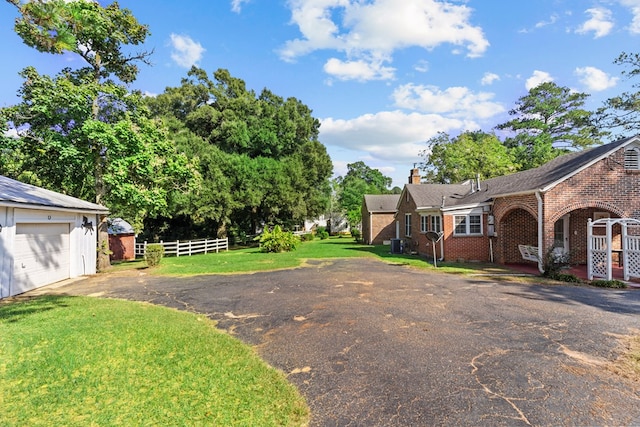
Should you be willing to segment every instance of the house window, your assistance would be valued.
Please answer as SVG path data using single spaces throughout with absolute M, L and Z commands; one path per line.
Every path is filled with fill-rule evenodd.
M 412 214 L 408 213 L 406 214 L 405 215 L 405 235 L 407 236 L 411 236 L 411 215 Z
M 454 231 L 454 235 L 478 235 L 482 234 L 482 228 L 481 215 L 475 214 L 468 215 L 456 215 L 454 218 L 454 222 L 455 226 Z
M 442 231 L 441 222 L 441 217 L 439 216 L 431 216 L 431 228 L 430 226 L 431 231 L 438 232 L 438 233 Z
M 640 170 L 640 148 L 632 148 L 625 150 L 624 165 L 625 170 Z
M 430 216 L 425 215 L 421 215 L 420 220 L 421 220 L 420 225 L 420 230 L 422 233 L 426 233 L 428 231 L 429 217 Z

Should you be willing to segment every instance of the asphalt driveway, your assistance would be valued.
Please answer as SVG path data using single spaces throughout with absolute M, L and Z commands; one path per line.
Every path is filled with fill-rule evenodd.
M 585 287 L 528 285 L 492 280 L 428 273 L 365 259 L 315 261 L 299 269 L 246 275 L 171 278 L 153 277 L 142 272 L 101 275 L 56 288 L 46 288 L 46 292 L 66 293 L 132 299 L 207 314 L 225 330 L 254 347 L 266 361 L 288 374 L 288 379 L 299 387 L 312 409 L 314 426 L 554 425 L 640 425 L 640 384 L 613 373 L 625 336 L 640 332 L 640 290 L 614 290 Z

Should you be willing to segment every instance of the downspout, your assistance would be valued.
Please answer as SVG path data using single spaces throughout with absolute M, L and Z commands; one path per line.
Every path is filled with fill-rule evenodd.
M 374 244 L 372 242 L 372 212 L 369 212 L 369 239 L 368 244 L 370 245 Z
M 543 250 L 543 245 L 544 241 L 543 236 L 543 202 L 542 198 L 540 194 L 540 190 L 536 190 L 536 198 L 538 202 L 538 268 L 540 273 L 544 273 L 544 270 L 542 262 L 543 258 L 542 252 Z
M 445 202 L 446 198 L 443 194 L 441 204 L 440 219 L 441 223 L 440 224 L 441 231 L 444 233 L 444 219 L 444 214 L 442 210 L 445 206 Z M 444 259 L 444 234 L 440 240 L 441 257 L 439 258 L 439 262 L 442 262 Z M 435 259 L 435 255 L 434 253 L 434 257 Z

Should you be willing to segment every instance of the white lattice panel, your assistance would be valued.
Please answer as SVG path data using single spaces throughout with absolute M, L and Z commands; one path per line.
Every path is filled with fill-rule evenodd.
M 607 278 L 607 251 L 596 251 L 592 251 L 591 268 L 592 273 L 594 277 L 600 277 Z
M 627 251 L 627 257 L 626 261 L 628 266 L 628 273 L 630 277 L 636 277 L 636 278 L 640 277 L 640 251 Z

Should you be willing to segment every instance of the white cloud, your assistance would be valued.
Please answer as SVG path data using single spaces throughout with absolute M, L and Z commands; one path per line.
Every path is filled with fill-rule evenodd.
M 600 7 L 586 9 L 585 13 L 590 15 L 592 17 L 581 25 L 576 31 L 577 33 L 584 34 L 590 32 L 594 32 L 594 38 L 599 38 L 608 35 L 613 28 L 614 24 L 612 17 L 612 12 L 608 9 Z
M 558 16 L 557 14 L 552 14 L 549 19 L 548 21 L 540 21 L 535 24 L 535 28 L 541 28 L 547 26 L 552 25 L 557 22 L 559 17 Z
M 419 161 L 419 152 L 425 148 L 425 142 L 440 131 L 446 132 L 479 129 L 478 125 L 472 121 L 448 118 L 435 114 L 406 113 L 399 111 L 386 111 L 373 114 L 366 114 L 350 120 L 327 118 L 321 120 L 320 133 L 320 139 L 325 145 L 365 153 L 372 159 L 384 162 L 387 168 L 397 164 L 400 170 L 408 169 L 406 165 Z
M 498 103 L 492 101 L 494 94 L 486 92 L 475 93 L 465 87 L 451 87 L 441 91 L 438 87 L 409 84 L 405 84 L 397 88 L 392 95 L 396 106 L 403 108 L 429 113 L 445 114 L 450 117 L 472 119 L 486 119 L 505 111 L 504 107 Z
M 632 21 L 629 27 L 629 31 L 633 34 L 640 34 L 640 0 L 620 0 L 620 4 L 624 6 L 629 8 L 633 16 Z
M 576 68 L 575 73 L 580 79 L 581 82 L 590 90 L 595 92 L 598 91 L 602 91 L 615 86 L 618 81 L 618 77 L 611 77 L 603 71 L 594 67 L 589 66 L 583 67 Z
M 231 3 L 231 10 L 236 13 L 240 13 L 242 8 L 243 3 L 247 3 L 251 0 L 232 0 Z
M 362 60 L 352 61 L 342 61 L 335 58 L 331 58 L 324 64 L 324 71 L 340 80 L 357 80 L 361 81 L 376 80 L 386 80 L 392 78 L 396 69 L 390 67 L 384 67 L 381 62 L 374 63 Z
M 540 70 L 535 70 L 532 76 L 526 80 L 525 86 L 527 90 L 531 90 L 532 88 L 536 87 L 542 83 L 547 82 L 553 82 L 554 78 L 548 73 Z
M 173 34 L 170 35 L 171 41 L 171 45 L 173 49 L 171 53 L 171 57 L 177 65 L 185 68 L 189 68 L 197 63 L 202 57 L 202 55 L 205 50 L 200 43 L 193 41 L 189 36 Z
M 481 84 L 484 86 L 493 84 L 495 81 L 499 81 L 500 80 L 500 76 L 494 73 L 488 72 L 486 72 L 483 76 L 481 80 Z
M 425 60 L 419 60 L 414 67 L 415 70 L 419 72 L 424 73 L 429 71 L 429 62 Z
M 466 49 L 468 57 L 481 56 L 489 46 L 481 28 L 470 24 L 471 9 L 464 5 L 432 0 L 375 0 L 366 2 L 358 0 L 289 0 L 292 16 L 292 23 L 298 26 L 303 37 L 287 41 L 279 52 L 282 60 L 293 61 L 298 57 L 320 49 L 328 49 L 345 53 L 344 63 L 371 62 L 374 68 L 389 68 L 381 65 L 391 61 L 394 50 L 410 47 L 420 47 L 430 50 L 443 44 L 449 44 Z

